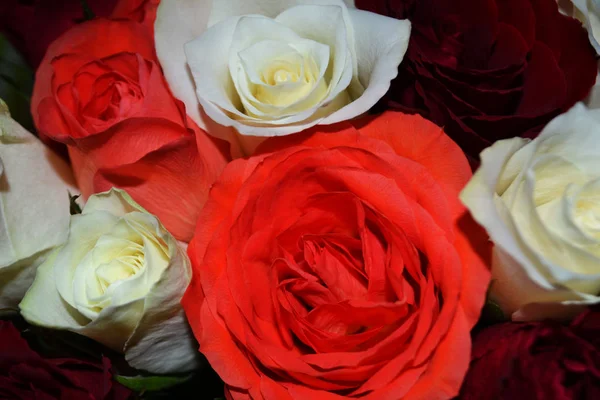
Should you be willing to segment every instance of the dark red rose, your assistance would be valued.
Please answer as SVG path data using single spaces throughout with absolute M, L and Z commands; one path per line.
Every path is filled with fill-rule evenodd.
M 110 361 L 105 357 L 102 364 L 74 359 L 45 359 L 29 348 L 27 342 L 21 337 L 19 331 L 9 322 L 0 320 L 0 398 L 31 400 L 32 399 L 49 400 L 53 399 L 76 400 L 82 399 L 91 400 L 123 400 L 129 398 L 130 391 L 112 380 L 111 367 Z
M 0 31 L 8 36 L 11 41 L 24 56 L 33 68 L 37 68 L 50 44 L 66 31 L 85 20 L 84 11 L 80 0 L 0 0 Z M 115 19 L 130 19 L 141 23 L 152 30 L 157 8 L 160 0 L 85 0 L 96 17 L 109 17 Z
M 487 399 L 540 399 L 549 400 L 600 399 L 600 308 L 582 314 L 568 326 L 553 322 L 521 323 L 508 323 L 492 326 L 480 332 L 474 337 L 471 366 L 462 387 L 460 398 L 464 400 Z
M 480 152 L 496 140 L 517 136 L 535 137 L 544 125 L 557 114 L 568 109 L 576 102 L 586 97 L 595 81 L 596 73 L 595 52 L 589 43 L 587 34 L 579 22 L 559 13 L 555 0 L 356 0 L 357 7 L 396 18 L 410 19 L 412 23 L 411 41 L 398 75 L 382 104 L 387 107 L 413 113 L 418 113 L 442 126 L 472 159 L 477 159 Z
M 0 0 L 0 32 L 5 33 L 18 50 L 22 53 L 33 68 L 37 68 L 50 44 L 63 33 L 80 22 L 84 20 L 84 12 L 80 0 Z M 90 8 L 96 16 L 109 16 L 118 0 L 86 0 Z

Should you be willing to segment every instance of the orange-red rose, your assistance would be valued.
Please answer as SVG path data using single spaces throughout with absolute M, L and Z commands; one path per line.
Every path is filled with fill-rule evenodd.
M 387 112 L 375 120 L 340 124 L 328 132 L 316 131 L 266 141 L 253 157 L 232 161 L 212 188 L 188 250 L 195 274 L 182 303 L 204 354 L 225 383 L 228 399 L 295 399 L 448 399 L 457 394 L 470 361 L 470 328 L 477 322 L 490 275 L 476 251 L 484 250 L 486 238 L 466 215 L 457 195 L 472 174 L 461 150 L 435 125 L 419 117 Z
M 79 186 L 85 196 L 107 190 L 114 186 L 125 189 L 146 209 L 159 217 L 166 227 L 180 240 L 189 240 L 193 232 L 198 213 L 205 201 L 209 187 L 222 169 L 226 162 L 218 144 L 186 117 L 184 104 L 172 97 L 156 61 L 151 33 L 144 25 L 129 20 L 115 21 L 97 19 L 77 26 L 66 33 L 51 45 L 37 73 L 32 102 L 32 114 L 41 135 L 67 144 Z

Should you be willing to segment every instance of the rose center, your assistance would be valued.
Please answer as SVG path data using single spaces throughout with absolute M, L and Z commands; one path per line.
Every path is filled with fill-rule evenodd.
M 317 97 L 320 99 L 326 94 L 326 83 L 318 80 L 319 69 L 314 59 L 309 56 L 303 56 L 299 54 L 294 54 L 282 59 L 276 59 L 269 63 L 260 74 L 264 85 L 255 85 L 254 95 L 258 101 L 277 106 L 287 106 L 301 100 L 314 91 L 315 88 L 318 84 Z
M 267 119 L 278 118 L 309 109 L 318 105 L 329 93 L 328 85 L 329 77 L 325 76 L 329 66 L 330 50 L 328 46 L 308 40 L 300 40 L 296 43 L 286 43 L 275 40 L 262 40 L 240 51 L 236 54 L 239 61 L 238 67 L 232 67 L 232 75 L 238 75 L 236 87 L 246 113 L 254 117 Z
M 276 84 L 280 83 L 289 82 L 295 82 L 298 80 L 298 76 L 287 71 L 282 70 L 278 70 L 275 74 L 274 79 Z
M 141 249 L 136 249 L 126 248 L 122 250 L 122 254 L 116 258 L 100 265 L 96 269 L 96 276 L 101 289 L 101 293 L 104 294 L 110 285 L 127 279 L 133 276 L 139 272 L 143 266 L 144 259 L 144 255 Z

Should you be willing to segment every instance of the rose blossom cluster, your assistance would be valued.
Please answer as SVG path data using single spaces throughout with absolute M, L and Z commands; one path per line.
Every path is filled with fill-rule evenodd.
M 19 313 L 29 325 L 83 335 L 142 375 L 201 374 L 206 361 L 222 380 L 226 399 L 360 399 L 593 398 L 600 393 L 600 312 L 600 110 L 594 110 L 598 13 L 592 2 L 543 0 L 343 0 L 119 0 L 106 4 L 101 16 L 73 25 L 48 46 L 37 70 L 31 108 L 39 139 L 14 122 L 4 101 L 0 105 L 0 313 Z M 31 350 L 14 325 L 0 320 L 0 331 L 8 362 L 0 362 L 0 393 L 21 398 L 42 392 L 49 398 L 124 398 L 128 392 L 111 380 L 111 362 L 47 359 Z M 486 305 L 502 313 L 503 323 L 486 325 L 482 313 Z M 68 160 L 52 152 L 46 144 L 65 146 Z M 104 381 L 101 392 L 91 373 Z

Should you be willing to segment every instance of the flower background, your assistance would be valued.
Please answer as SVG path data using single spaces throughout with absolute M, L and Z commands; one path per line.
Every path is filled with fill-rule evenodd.
M 257 140 L 205 119 L 190 80 L 174 80 L 164 44 L 178 50 L 175 41 L 154 25 L 169 4 L 184 4 L 175 14 L 183 22 L 171 32 L 188 29 L 191 16 L 201 15 L 203 22 L 193 26 L 192 39 L 210 29 L 215 21 L 249 10 L 273 17 L 279 14 L 259 1 L 237 2 L 134 0 L 5 0 L 0 5 L 0 98 L 6 100 L 12 117 L 70 163 L 83 198 L 120 186 L 153 215 L 188 249 L 195 275 L 182 303 L 204 356 L 201 367 L 189 374 L 156 375 L 133 369 L 121 354 L 79 335 L 32 326 L 15 315 L 2 315 L 0 322 L 0 395 L 26 399 L 35 396 L 105 399 L 198 397 L 209 399 L 391 398 L 401 391 L 426 398 L 535 398 L 564 399 L 600 396 L 599 312 L 596 306 L 567 321 L 510 322 L 505 308 L 486 297 L 492 244 L 458 202 L 458 194 L 480 163 L 479 153 L 500 140 L 516 137 L 535 138 L 549 122 L 582 100 L 594 107 L 595 80 L 598 73 L 593 7 L 581 15 L 582 1 L 573 0 L 576 7 L 558 8 L 554 0 L 356 0 L 355 7 L 389 17 L 382 26 L 398 26 L 410 20 L 411 36 L 395 66 L 376 79 L 373 91 L 384 95 L 368 116 L 286 137 Z M 363 27 L 356 49 L 374 49 L 370 69 L 388 49 L 399 50 L 403 43 L 385 43 L 384 35 Z M 350 211 L 316 201 L 319 196 L 339 196 L 340 191 L 353 193 L 364 205 L 356 227 Z M 409 331 L 411 340 L 398 340 L 390 352 L 386 346 L 389 333 Z M 13 120 L 0 131 L 0 146 L 9 149 Z M 328 223 L 353 226 L 349 231 L 320 232 Z M 402 198 L 412 213 L 395 213 L 393 206 Z M 30 199 L 25 212 L 45 202 Z M 415 229 L 412 212 L 423 218 Z M 71 199 L 71 213 L 77 213 L 76 199 Z M 346 309 L 327 308 L 341 301 Z M 285 196 L 289 187 L 301 195 Z M 397 311 L 397 301 L 407 303 Z
M 383 102 L 388 107 L 408 112 L 417 112 L 443 127 L 475 163 L 480 152 L 495 141 L 516 136 L 535 137 L 552 118 L 586 97 L 595 81 L 597 66 L 587 35 L 578 21 L 560 14 L 554 0 L 420 0 L 357 0 L 358 7 L 396 18 L 409 18 L 414 25 L 406 61 Z

